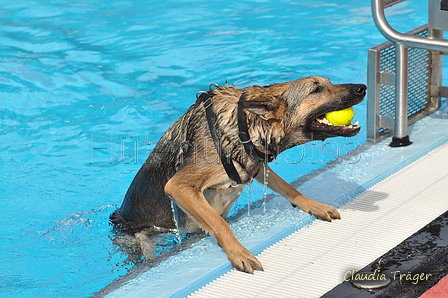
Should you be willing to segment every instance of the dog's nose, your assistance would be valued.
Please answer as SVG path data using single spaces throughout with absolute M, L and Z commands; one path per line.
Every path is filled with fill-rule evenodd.
M 367 86 L 363 84 L 359 84 L 355 85 L 355 91 L 356 93 L 360 93 L 360 94 L 365 92 L 367 88 Z

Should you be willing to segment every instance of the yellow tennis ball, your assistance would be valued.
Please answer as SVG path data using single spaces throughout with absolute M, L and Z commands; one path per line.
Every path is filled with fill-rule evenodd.
M 330 123 L 336 126 L 350 125 L 351 120 L 354 118 L 354 110 L 352 106 L 348 108 L 342 110 L 329 112 L 325 114 L 325 116 Z

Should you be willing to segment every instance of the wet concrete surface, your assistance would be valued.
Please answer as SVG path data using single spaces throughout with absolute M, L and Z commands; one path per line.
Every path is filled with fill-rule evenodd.
M 411 298 L 418 297 L 435 285 L 440 280 L 448 274 L 448 211 L 447 211 L 394 248 L 358 272 L 374 272 L 378 269 L 381 274 L 385 274 L 392 279 L 391 283 L 385 287 L 372 290 L 359 289 L 351 284 L 350 275 L 347 275 L 347 280 L 337 286 L 332 290 L 321 297 L 324 298 L 364 298 L 379 297 L 383 298 L 396 297 Z M 373 246 L 375 241 L 381 241 L 381 239 L 372 239 Z M 402 224 L 406 223 L 397 223 L 397 225 Z

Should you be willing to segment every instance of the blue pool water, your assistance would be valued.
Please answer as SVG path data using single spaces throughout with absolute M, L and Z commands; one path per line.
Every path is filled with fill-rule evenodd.
M 161 135 L 193 102 L 197 91 L 206 89 L 212 81 L 223 85 L 227 81 L 240 87 L 256 84 L 263 85 L 291 80 L 310 75 L 324 75 L 336 83 L 366 83 L 366 50 L 384 40 L 376 30 L 371 19 L 369 1 L 281 1 L 245 0 L 232 3 L 228 1 L 161 1 L 157 2 L 116 0 L 84 1 L 10 1 L 0 0 L 0 178 L 0 223 L 1 297 L 84 297 L 100 290 L 132 268 L 133 262 L 113 244 L 108 215 L 119 206 L 130 182 Z M 312 143 L 282 154 L 272 166 L 289 182 L 317 170 L 365 142 L 365 131 L 351 139 L 333 139 L 325 146 L 320 143 Z M 413 0 L 393 7 L 388 12 L 395 27 L 406 32 L 426 22 L 426 1 Z M 356 117 L 364 126 L 366 103 L 356 106 Z M 253 184 L 252 200 L 259 200 L 262 188 Z M 243 209 L 248 196 L 245 192 L 237 204 Z

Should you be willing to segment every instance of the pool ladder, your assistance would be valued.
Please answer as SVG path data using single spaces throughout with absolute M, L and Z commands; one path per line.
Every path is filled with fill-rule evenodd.
M 369 141 L 377 142 L 385 136 L 394 134 L 390 146 L 395 147 L 406 146 L 412 144 L 407 133 L 408 125 L 441 106 L 441 97 L 448 98 L 448 87 L 442 87 L 442 71 L 443 55 L 448 54 L 448 40 L 443 38 L 444 30 L 448 30 L 448 0 L 428 0 L 428 24 L 421 26 L 403 34 L 393 29 L 387 21 L 384 12 L 385 8 L 404 0 L 372 0 L 371 4 L 373 19 L 378 29 L 389 41 L 368 50 L 368 69 L 367 73 L 368 93 L 367 124 L 367 137 Z

